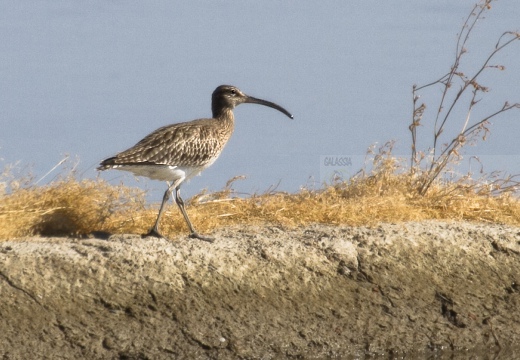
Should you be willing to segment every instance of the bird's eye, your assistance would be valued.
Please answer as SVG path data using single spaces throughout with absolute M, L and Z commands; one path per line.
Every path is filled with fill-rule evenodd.
M 232 95 L 236 95 L 236 90 L 235 89 L 231 89 L 231 91 L 230 91 Z

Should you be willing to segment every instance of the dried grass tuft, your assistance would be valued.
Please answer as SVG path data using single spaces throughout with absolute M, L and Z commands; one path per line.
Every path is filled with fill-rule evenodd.
M 47 185 L 22 187 L 15 186 L 15 190 L 0 195 L 0 238 L 10 238 L 34 235 L 81 235 L 90 233 L 97 230 L 112 232 L 122 228 L 130 232 L 135 231 L 142 226 L 135 217 L 137 213 L 142 218 L 144 212 L 144 193 L 140 190 L 123 186 L 114 186 L 100 179 L 92 180 L 78 180 L 72 177 L 57 180 Z M 117 218 L 126 218 L 118 222 Z

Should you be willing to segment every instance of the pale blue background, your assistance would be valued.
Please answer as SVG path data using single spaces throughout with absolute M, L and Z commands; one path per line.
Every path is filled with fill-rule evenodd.
M 320 159 L 327 154 L 361 157 L 372 143 L 396 139 L 397 154 L 409 154 L 412 84 L 430 82 L 448 71 L 454 55 L 456 36 L 474 0 L 414 1 L 189 1 L 4 1 L 0 3 L 0 156 L 3 165 L 17 163 L 22 168 L 31 165 L 37 177 L 48 171 L 67 154 L 80 157 L 79 172 L 84 179 L 97 176 L 95 168 L 99 161 L 129 147 L 153 130 L 166 124 L 210 116 L 210 95 L 219 84 L 234 84 L 248 94 L 279 103 L 296 115 L 292 121 L 272 109 L 246 104 L 236 109 L 236 131 L 218 162 L 182 189 L 189 196 L 204 188 L 218 191 L 232 176 L 245 174 L 248 178 L 234 187 L 246 193 L 261 192 L 280 181 L 279 190 L 297 191 L 300 186 L 320 181 Z M 519 148 L 520 112 L 511 112 L 496 120 L 488 141 L 472 151 L 480 155 L 495 155 L 488 168 L 520 173 Z M 502 32 L 520 29 L 520 0 L 502 0 L 495 3 L 472 37 L 466 61 L 482 60 Z M 506 72 L 495 71 L 481 80 L 493 90 L 478 108 L 486 113 L 500 106 L 504 100 L 520 101 L 520 42 L 506 50 L 496 61 L 508 67 Z M 133 176 L 111 170 L 100 175 L 109 181 L 135 184 Z M 141 180 L 141 186 L 160 196 L 164 190 L 164 183 Z M 424 100 L 432 104 L 439 91 L 425 93 Z

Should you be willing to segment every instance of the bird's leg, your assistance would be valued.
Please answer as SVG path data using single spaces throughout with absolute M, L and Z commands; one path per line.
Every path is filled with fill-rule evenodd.
M 145 237 L 150 236 L 162 238 L 165 238 L 159 231 L 158 227 L 162 214 L 164 211 L 165 205 L 169 199 L 171 193 L 177 184 L 177 182 L 176 182 L 171 185 L 170 186 L 168 182 L 168 187 L 164 194 L 162 202 L 157 218 L 153 227 L 148 233 L 143 236 Z
M 180 187 L 176 187 L 175 200 L 180 209 L 187 224 L 191 233 L 190 233 L 189 237 L 192 238 L 197 238 L 197 239 L 209 242 L 213 242 L 214 238 L 203 236 L 198 234 L 195 230 L 191 223 L 187 214 L 184 207 L 184 202 L 180 195 Z

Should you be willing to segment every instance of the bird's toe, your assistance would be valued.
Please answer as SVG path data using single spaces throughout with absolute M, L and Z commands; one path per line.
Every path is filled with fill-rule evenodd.
M 199 234 L 195 232 L 194 232 L 189 235 L 190 238 L 194 238 L 211 243 L 213 243 L 215 239 L 212 237 L 204 236 Z
M 167 238 L 161 234 L 157 229 L 153 228 L 147 233 L 142 235 L 143 238 L 148 237 Z

